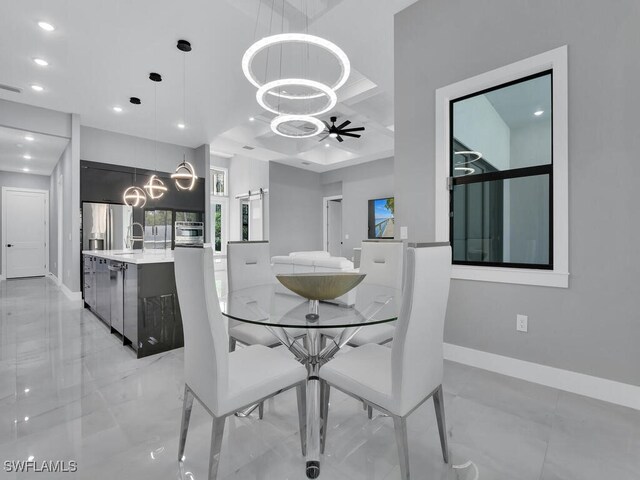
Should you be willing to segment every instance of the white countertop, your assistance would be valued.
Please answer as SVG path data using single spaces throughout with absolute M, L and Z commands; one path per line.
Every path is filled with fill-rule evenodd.
M 81 254 L 91 255 L 105 259 L 129 263 L 138 264 L 169 263 L 174 262 L 174 252 L 171 250 L 145 250 L 144 252 L 141 250 L 83 250 Z

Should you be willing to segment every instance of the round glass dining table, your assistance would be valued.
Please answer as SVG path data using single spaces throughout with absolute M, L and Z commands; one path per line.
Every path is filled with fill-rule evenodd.
M 332 358 L 361 329 L 371 325 L 391 322 L 397 319 L 402 297 L 400 290 L 378 285 L 360 284 L 345 297 L 353 300 L 353 305 L 348 305 L 339 301 L 321 302 L 304 299 L 279 284 L 269 284 L 231 291 L 220 299 L 222 313 L 229 318 L 240 322 L 260 325 L 270 330 L 295 356 L 302 363 L 307 367 L 306 406 L 306 473 L 308 478 L 317 478 L 320 473 L 320 456 L 323 443 L 322 418 L 326 418 L 321 397 L 325 394 L 320 382 L 319 373 L 321 366 Z M 323 329 L 331 329 L 331 337 L 323 335 Z

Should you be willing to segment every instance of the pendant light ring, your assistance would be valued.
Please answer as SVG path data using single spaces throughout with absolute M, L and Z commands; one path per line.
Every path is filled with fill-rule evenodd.
M 271 130 L 277 134 L 285 137 L 299 139 L 312 137 L 317 135 L 323 131 L 326 127 L 322 121 L 310 115 L 281 115 L 274 118 L 271 123 Z M 296 121 L 299 122 L 305 122 L 311 124 L 315 127 L 315 130 L 298 135 L 286 133 L 279 129 L 280 125 Z
M 293 115 L 300 114 L 316 116 L 326 113 L 333 109 L 337 103 L 337 96 L 334 90 L 322 83 L 313 80 L 305 79 L 290 78 L 271 81 L 265 84 L 258 89 L 256 93 L 256 99 L 259 105 L 266 110 L 277 115 Z M 320 96 L 326 96 L 326 104 L 316 111 L 306 112 L 302 113 L 298 111 L 284 111 L 268 104 L 266 100 L 267 94 L 275 93 L 277 96 L 277 90 L 281 91 L 282 87 L 305 87 L 317 91 Z M 309 99 L 309 95 L 296 95 L 288 94 L 286 98 L 294 100 Z
M 131 186 L 125 190 L 123 196 L 123 200 L 125 204 L 134 208 L 141 208 L 145 206 L 147 199 L 146 195 L 143 189 L 137 186 Z
M 144 185 L 144 188 L 148 196 L 153 200 L 159 199 L 165 194 L 168 189 L 167 188 L 162 181 L 158 176 L 154 174 L 150 178 L 147 184 Z
M 337 81 L 330 88 L 335 91 L 345 84 L 350 74 L 351 67 L 349 59 L 343 50 L 332 42 L 323 38 L 303 33 L 283 33 L 262 38 L 250 46 L 245 53 L 242 59 L 242 69 L 245 76 L 252 85 L 259 89 L 264 84 L 259 82 L 253 70 L 252 65 L 254 59 L 258 53 L 272 46 L 287 43 L 302 43 L 316 46 L 321 48 L 334 55 L 340 65 L 340 75 Z M 325 93 L 317 93 L 305 96 L 299 96 L 291 95 L 281 92 L 270 91 L 270 94 L 284 98 L 291 99 L 308 99 L 321 97 Z
M 190 191 L 194 188 L 196 181 L 198 177 L 195 173 L 195 169 L 191 163 L 184 161 L 179 164 L 175 171 L 171 176 L 171 177 L 175 182 L 177 188 L 184 191 L 186 190 Z

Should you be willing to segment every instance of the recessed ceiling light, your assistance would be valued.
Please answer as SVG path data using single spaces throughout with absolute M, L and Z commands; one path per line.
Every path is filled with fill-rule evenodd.
M 37 65 L 45 67 L 49 65 L 49 63 L 45 60 L 41 58 L 33 58 L 34 63 L 38 64 Z
M 249 121 L 251 122 L 255 121 L 255 118 L 253 117 L 249 117 Z
M 27 387 L 25 390 L 24 388 L 24 393 L 29 393 L 30 391 L 29 387 L 28 389 Z
M 544 110 L 538 110 L 534 112 L 534 115 L 537 116 L 541 116 L 544 112 Z
M 325 147 L 330 147 L 330 145 L 331 144 L 327 143 L 326 142 Z
M 121 113 L 123 111 L 122 107 L 118 106 L 114 106 L 113 109 L 113 111 L 118 112 L 116 113 Z
M 29 160 L 33 158 L 28 154 L 26 154 L 22 157 L 27 160 Z
M 28 461 L 31 462 L 33 461 L 35 457 L 32 455 L 31 454 L 28 458 Z
M 25 167 L 26 168 L 21 169 L 25 172 L 29 172 L 29 169 Z M 25 421 L 28 421 L 28 417 L 25 417 Z
M 37 92 L 41 92 L 45 89 L 41 86 L 36 84 L 32 84 L 31 86 L 32 90 L 36 91 Z
M 183 123 L 178 123 L 177 127 L 180 129 L 185 129 L 186 127 L 187 126 Z
M 25 135 L 24 139 L 28 141 L 34 141 L 34 137 L 30 135 Z
M 55 30 L 55 27 L 51 24 L 47 22 L 41 21 L 39 21 L 38 24 L 39 27 L 44 30 L 50 32 Z

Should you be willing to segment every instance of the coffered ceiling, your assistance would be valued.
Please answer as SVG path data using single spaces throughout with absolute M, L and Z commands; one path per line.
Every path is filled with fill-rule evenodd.
M 393 15 L 414 0 L 227 0 L 223 1 L 191 0 L 180 2 L 165 0 L 84 0 L 80 2 L 22 0 L 0 4 L 0 83 L 22 89 L 21 94 L 0 89 L 0 98 L 67 112 L 79 113 L 83 125 L 148 138 L 155 138 L 155 121 L 154 97 L 157 93 L 157 137 L 163 141 L 193 147 L 209 142 L 215 151 L 289 163 L 319 171 L 390 155 L 393 149 L 393 96 Z M 255 102 L 255 88 L 243 77 L 240 61 L 244 52 L 257 36 L 275 32 L 278 20 L 282 29 L 306 29 L 339 45 L 349 56 L 354 71 L 348 84 L 338 91 L 339 102 L 335 109 L 320 118 L 327 120 L 333 115 L 366 128 L 361 139 L 346 139 L 341 145 L 334 141 L 318 143 L 317 138 L 298 140 L 276 137 L 269 128 L 270 117 Z M 186 129 L 176 127 L 183 119 L 183 61 L 186 65 Z M 174 47 L 180 38 L 189 39 L 194 49 L 186 57 Z M 148 80 L 149 72 L 161 72 L 164 81 L 157 86 Z M 36 23 L 43 20 L 55 26 L 55 31 L 45 32 Z M 35 64 L 34 58 L 44 58 L 49 64 L 46 68 Z M 130 96 L 141 97 L 142 105 L 129 104 Z M 41 85 L 44 90 L 39 92 L 32 90 L 31 85 Z M 119 113 L 112 109 L 116 106 L 123 108 Z M 254 150 L 242 149 L 246 144 Z

